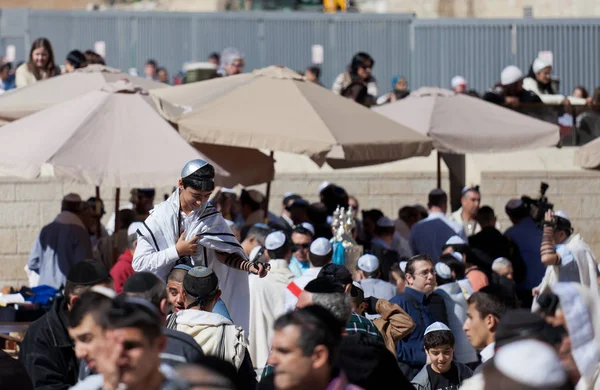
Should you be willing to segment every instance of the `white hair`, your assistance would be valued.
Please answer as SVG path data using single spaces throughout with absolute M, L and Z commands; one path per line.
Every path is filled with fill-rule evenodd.
M 494 272 L 498 273 L 505 268 L 512 266 L 512 265 L 511 261 L 505 258 L 501 257 L 493 261 L 492 268 Z

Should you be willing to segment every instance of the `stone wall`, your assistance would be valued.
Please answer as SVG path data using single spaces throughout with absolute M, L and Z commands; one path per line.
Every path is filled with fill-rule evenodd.
M 60 200 L 66 193 L 76 192 L 84 199 L 95 195 L 95 187 L 78 184 L 65 184 L 54 181 L 24 182 L 20 180 L 2 179 L 0 185 L 0 286 L 7 285 L 17 286 L 27 282 L 23 269 L 33 242 L 42 227 L 53 220 L 60 210 Z M 504 206 L 509 199 L 523 195 L 537 196 L 540 181 L 546 181 L 550 186 L 547 194 L 556 209 L 563 209 L 572 218 L 576 231 L 580 232 L 596 253 L 600 253 L 600 177 L 595 172 L 573 171 L 553 171 L 545 172 L 481 172 L 482 205 L 489 205 L 495 209 L 503 228 L 511 226 L 504 212 Z M 315 173 L 292 173 L 278 174 L 272 185 L 270 210 L 279 215 L 281 208 L 281 200 L 286 192 L 296 192 L 311 201 L 316 201 L 319 184 L 324 181 L 336 182 L 359 199 L 361 209 L 378 208 L 394 219 L 400 206 L 418 203 L 425 204 L 427 193 L 436 186 L 436 177 L 434 172 L 338 172 L 331 171 Z M 102 188 L 101 196 L 105 201 L 107 217 L 114 211 L 114 191 Z M 169 194 L 173 188 L 157 188 L 157 202 L 162 200 L 164 194 Z M 129 189 L 122 189 L 120 199 L 123 204 L 129 200 Z M 449 186 L 445 176 L 442 187 L 447 191 Z M 255 187 L 264 192 L 265 185 Z

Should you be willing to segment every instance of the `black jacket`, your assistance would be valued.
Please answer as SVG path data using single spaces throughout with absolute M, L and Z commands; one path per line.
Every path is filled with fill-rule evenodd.
M 64 298 L 60 297 L 56 300 L 51 310 L 29 326 L 21 346 L 19 359 L 25 367 L 33 383 L 36 390 L 67 390 L 77 382 L 78 370 L 78 361 L 75 355 L 74 344 L 70 338 L 67 329 L 67 310 Z

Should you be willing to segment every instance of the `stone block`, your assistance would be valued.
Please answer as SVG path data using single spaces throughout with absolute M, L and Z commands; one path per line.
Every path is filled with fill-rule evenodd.
M 60 202 L 53 201 L 51 202 L 40 202 L 39 204 L 40 210 L 38 220 L 38 226 L 42 227 L 52 222 L 61 211 L 60 208 Z
M 18 202 L 14 203 L 0 203 L 0 227 L 24 227 L 28 226 L 37 227 L 40 225 L 40 210 L 39 203 L 29 202 Z
M 0 231 L 0 254 L 13 254 L 17 253 L 17 236 L 15 228 L 2 228 Z
M 582 212 L 586 217 L 591 218 L 600 218 L 600 198 L 596 195 L 585 195 L 583 197 L 582 208 Z
M 495 195 L 512 195 L 517 192 L 517 183 L 515 179 L 503 179 L 498 178 L 494 179 L 484 179 L 481 184 L 482 196 Z
M 437 181 L 435 178 L 427 179 L 420 178 L 412 180 L 411 181 L 412 193 L 417 196 L 422 197 L 426 202 L 427 196 L 431 190 L 437 187 Z
M 27 262 L 27 256 L 19 255 L 0 255 L 0 269 L 2 269 L 2 275 L 0 281 L 0 285 L 2 285 L 2 280 L 26 280 L 26 275 L 24 269 Z
M 49 200 L 60 201 L 63 197 L 63 187 L 61 183 L 53 181 L 46 182 L 36 182 L 32 183 L 28 182 L 17 183 L 15 191 L 16 195 L 16 200 L 21 201 L 40 201 Z
M 14 201 L 16 198 L 15 184 L 13 183 L 7 183 L 5 184 L 0 184 L 0 201 Z
M 17 245 L 15 254 L 16 253 L 25 255 L 29 255 L 32 247 L 39 234 L 41 229 L 37 228 L 17 228 L 16 231 L 16 243 Z
M 575 193 L 578 194 L 591 194 L 595 195 L 600 194 L 600 179 L 591 177 L 589 178 L 575 178 L 577 179 L 564 178 L 560 180 L 560 188 L 557 189 L 559 194 L 563 194 L 566 195 Z
M 375 180 L 369 181 L 369 194 L 374 195 L 383 195 L 412 194 L 412 188 L 410 180 L 402 179 L 391 179 L 387 180 Z
M 395 209 L 395 205 L 393 203 L 393 198 L 390 196 L 370 196 L 358 201 L 362 201 L 360 206 L 362 210 L 373 209 L 380 209 L 387 217 L 394 218 L 397 214 L 397 209 Z
M 554 210 L 561 210 L 565 211 L 570 218 L 575 219 L 583 217 L 586 217 L 585 213 L 583 210 L 583 197 L 570 195 L 571 196 L 554 196 L 549 199 L 550 202 L 554 204 Z
M 70 193 L 74 193 L 79 195 L 83 200 L 87 200 L 90 197 L 95 196 L 95 186 L 89 185 L 88 184 L 74 183 L 69 182 L 63 184 L 62 192 L 63 196 Z M 103 199 L 107 197 L 108 193 L 101 190 L 101 198 Z M 114 194 L 110 197 L 114 198 Z

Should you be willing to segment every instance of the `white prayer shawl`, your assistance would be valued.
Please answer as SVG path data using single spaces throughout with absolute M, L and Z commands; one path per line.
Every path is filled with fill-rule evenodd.
M 294 274 L 289 270 L 288 261 L 281 259 L 268 261 L 271 267 L 267 276 L 261 279 L 256 275 L 249 275 L 250 295 L 250 315 L 249 350 L 254 366 L 259 369 L 264 367 L 268 359 L 271 347 L 271 342 L 273 335 L 273 326 L 277 318 L 286 313 L 285 302 L 285 292 L 289 283 L 293 280 Z
M 583 240 L 580 234 L 575 234 L 568 238 L 565 244 L 566 248 L 572 253 L 573 257 L 577 264 L 581 284 L 587 286 L 596 296 L 600 296 L 597 280 L 597 261 L 589 246 Z M 545 274 L 539 287 L 541 293 L 547 291 L 549 287 L 558 282 L 560 266 L 547 266 Z M 531 310 L 536 311 L 540 308 L 535 299 Z
M 193 264 L 206 266 L 214 270 L 219 280 L 219 286 L 222 292 L 221 297 L 231 315 L 233 323 L 247 331 L 249 324 L 249 290 L 247 273 L 227 266 L 219 261 L 215 251 L 227 253 L 235 253 L 246 259 L 246 255 L 222 215 L 209 203 L 200 209 L 192 212 L 184 220 L 184 227 L 180 229 L 180 209 L 179 188 L 168 199 L 155 207 L 138 232 L 138 245 L 135 252 L 132 266 L 136 272 L 146 271 L 154 273 L 165 280 L 178 259 L 175 247 L 181 233 L 186 230 L 186 240 L 198 234 L 199 247 L 197 255 L 192 258 Z
M 551 286 L 552 292 L 559 296 L 561 309 L 564 313 L 571 344 L 571 352 L 581 376 L 576 388 L 578 390 L 596 390 L 600 389 L 599 371 L 600 367 L 600 303 L 597 292 L 590 289 L 578 283 L 556 283 Z

